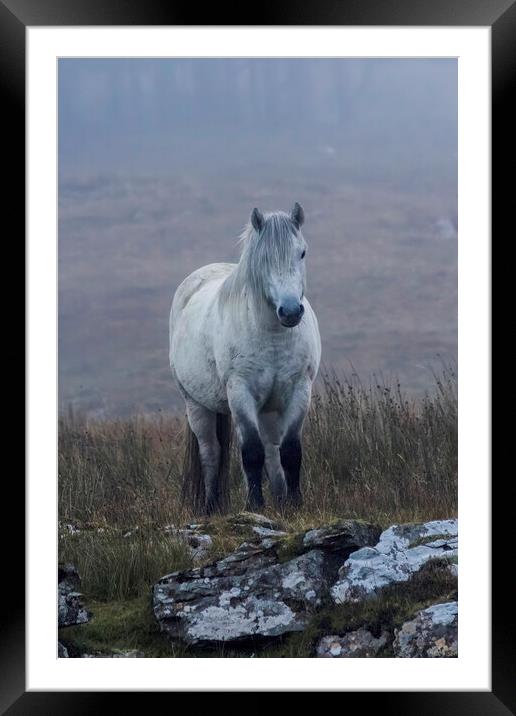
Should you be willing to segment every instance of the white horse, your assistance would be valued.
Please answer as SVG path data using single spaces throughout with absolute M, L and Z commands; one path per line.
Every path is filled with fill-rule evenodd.
M 301 438 L 302 426 L 310 404 L 312 385 L 319 367 L 321 350 L 320 336 L 316 316 L 305 296 L 306 271 L 305 266 L 306 243 L 300 230 L 304 220 L 303 208 L 296 203 L 290 214 L 279 211 L 263 215 L 256 207 L 241 236 L 242 250 L 239 264 L 217 263 L 204 266 L 188 276 L 175 291 L 170 317 L 170 365 L 186 404 L 190 445 L 183 479 L 196 508 L 209 513 L 227 508 L 230 424 L 233 419 L 247 483 L 247 509 L 257 510 L 263 507 L 262 472 L 265 468 L 274 500 L 278 505 L 302 502 L 299 481 L 302 453 Z

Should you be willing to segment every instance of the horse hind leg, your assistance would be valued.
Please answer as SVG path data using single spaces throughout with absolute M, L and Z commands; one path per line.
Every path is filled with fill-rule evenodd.
M 205 408 L 187 396 L 186 401 L 186 408 L 188 423 L 197 441 L 200 461 L 200 474 L 195 474 L 185 475 L 185 478 L 198 483 L 202 480 L 202 484 L 186 486 L 186 490 L 199 497 L 194 502 L 194 508 L 201 508 L 199 495 L 203 495 L 203 510 L 209 515 L 222 510 L 223 506 L 221 498 L 221 487 L 219 479 L 219 471 L 221 455 L 221 448 L 217 434 L 217 414 Z

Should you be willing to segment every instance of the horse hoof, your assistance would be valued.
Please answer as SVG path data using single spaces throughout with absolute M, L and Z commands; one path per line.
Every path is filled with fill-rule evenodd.
M 216 500 L 210 500 L 205 504 L 204 512 L 205 516 L 209 517 L 215 515 L 219 515 L 224 514 L 225 510 L 224 510 L 222 505 L 218 499 Z
M 245 508 L 246 511 L 250 512 L 259 513 L 264 511 L 265 509 L 265 505 L 264 501 L 254 502 L 255 501 L 251 502 L 247 502 Z
M 297 492 L 296 493 L 292 493 L 287 496 L 286 505 L 287 508 L 296 509 L 296 510 L 302 507 L 303 503 L 303 499 L 301 493 Z
M 272 500 L 274 509 L 280 513 L 284 513 L 287 509 L 288 503 L 287 495 L 284 493 L 277 495 L 273 495 Z

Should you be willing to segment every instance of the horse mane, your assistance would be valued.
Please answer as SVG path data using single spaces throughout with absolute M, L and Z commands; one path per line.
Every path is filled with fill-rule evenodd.
M 250 301 L 257 312 L 266 306 L 265 285 L 266 278 L 273 272 L 281 271 L 290 259 L 297 230 L 290 216 L 282 211 L 275 211 L 264 215 L 264 224 L 262 229 L 259 233 L 255 230 L 250 221 L 246 224 L 239 238 L 239 243 L 242 248 L 239 262 L 234 270 L 224 281 L 219 292 L 219 306 L 221 310 L 228 309 L 235 311 L 246 306 Z

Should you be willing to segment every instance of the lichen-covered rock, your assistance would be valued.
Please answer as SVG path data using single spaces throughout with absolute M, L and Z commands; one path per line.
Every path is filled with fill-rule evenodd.
M 236 530 L 248 528 L 253 528 L 257 527 L 277 531 L 281 531 L 281 525 L 258 513 L 246 512 L 242 512 L 226 518 L 226 523 L 231 526 Z
M 265 538 L 268 537 L 275 538 L 279 537 L 283 537 L 287 535 L 287 533 L 281 530 L 272 529 L 267 527 L 263 527 L 258 525 L 256 525 L 251 528 L 253 533 L 259 537 Z
M 327 588 L 324 572 L 324 557 L 321 551 L 313 551 L 284 563 L 278 563 L 273 550 L 246 544 L 226 558 L 208 567 L 170 575 L 161 579 L 154 589 L 154 612 L 162 629 L 171 636 L 192 644 L 203 642 L 228 642 L 256 636 L 270 637 L 304 628 L 309 611 L 320 605 Z
M 241 641 L 255 637 L 275 637 L 285 633 L 302 630 L 311 614 L 321 606 L 329 593 L 329 587 L 336 575 L 335 550 L 335 539 L 326 542 L 321 537 L 319 549 L 310 549 L 315 540 L 304 543 L 304 535 L 300 535 L 295 544 L 297 551 L 286 559 L 281 547 L 283 540 L 276 537 L 263 539 L 259 542 L 246 542 L 225 558 L 206 566 L 184 572 L 177 572 L 163 577 L 155 586 L 153 592 L 154 613 L 163 631 L 190 644 L 207 644 L 221 642 Z M 354 531 L 350 520 L 346 530 L 341 530 L 340 553 L 344 554 L 363 545 L 373 535 L 377 540 L 377 532 L 366 529 L 362 524 Z
M 342 520 L 331 525 L 309 530 L 304 534 L 302 542 L 305 549 L 322 549 L 341 552 L 347 549 L 351 551 L 356 550 L 365 545 L 370 545 L 376 543 L 380 536 L 381 532 L 380 527 L 364 522 L 357 520 Z
M 419 612 L 414 619 L 405 623 L 400 629 L 396 630 L 393 648 L 395 656 L 403 658 L 429 658 L 458 657 L 458 606 L 456 601 L 434 605 Z
M 92 653 L 94 654 L 85 653 L 81 655 L 81 658 L 145 658 L 145 654 L 143 652 L 136 650 L 129 650 L 131 651 L 107 653 Z
M 452 562 L 448 565 L 448 569 L 451 575 L 457 578 L 458 578 L 458 564 Z
M 316 656 L 320 658 L 368 658 L 375 657 L 382 648 L 387 645 L 389 638 L 388 632 L 384 632 L 376 639 L 371 632 L 364 628 L 361 628 L 341 636 L 332 635 L 323 637 L 319 642 L 316 648 Z
M 192 524 L 181 529 L 171 525 L 163 528 L 165 533 L 177 538 L 177 539 L 185 542 L 188 546 L 192 557 L 194 561 L 199 561 L 206 558 L 213 544 L 213 540 L 211 536 L 202 531 L 202 525 Z
M 246 511 L 227 517 L 223 521 L 223 530 L 228 530 L 231 534 L 240 536 L 242 539 L 253 540 L 257 538 L 276 537 L 282 537 L 287 534 L 282 528 L 281 524 L 270 519 L 260 514 Z M 210 526 L 208 524 L 205 529 L 210 530 Z
M 84 623 L 88 621 L 91 615 L 84 607 L 81 600 L 81 593 L 77 591 L 80 584 L 80 579 L 76 569 L 73 565 L 60 565 L 58 569 L 58 623 L 59 627 L 69 626 Z
M 226 533 L 236 536 L 243 540 L 257 540 L 267 538 L 276 538 L 286 536 L 286 532 L 282 530 L 279 524 L 261 515 L 248 512 L 244 512 L 225 518 L 221 524 L 206 522 L 193 523 L 180 528 L 172 525 L 164 527 L 164 532 L 185 542 L 189 546 L 193 561 L 198 563 L 206 560 L 213 545 L 213 536 L 221 530 Z
M 63 533 L 68 533 L 72 535 L 79 534 L 81 531 L 79 527 L 75 524 L 69 523 L 61 523 L 60 521 L 59 526 L 59 532 L 62 536 Z
M 458 553 L 458 525 L 456 519 L 435 521 L 421 524 L 395 525 L 384 531 L 375 547 L 368 546 L 353 552 L 339 570 L 339 578 L 330 591 L 335 603 L 356 602 L 374 595 L 380 589 L 396 582 L 407 581 L 414 574 L 431 558 L 455 558 Z

